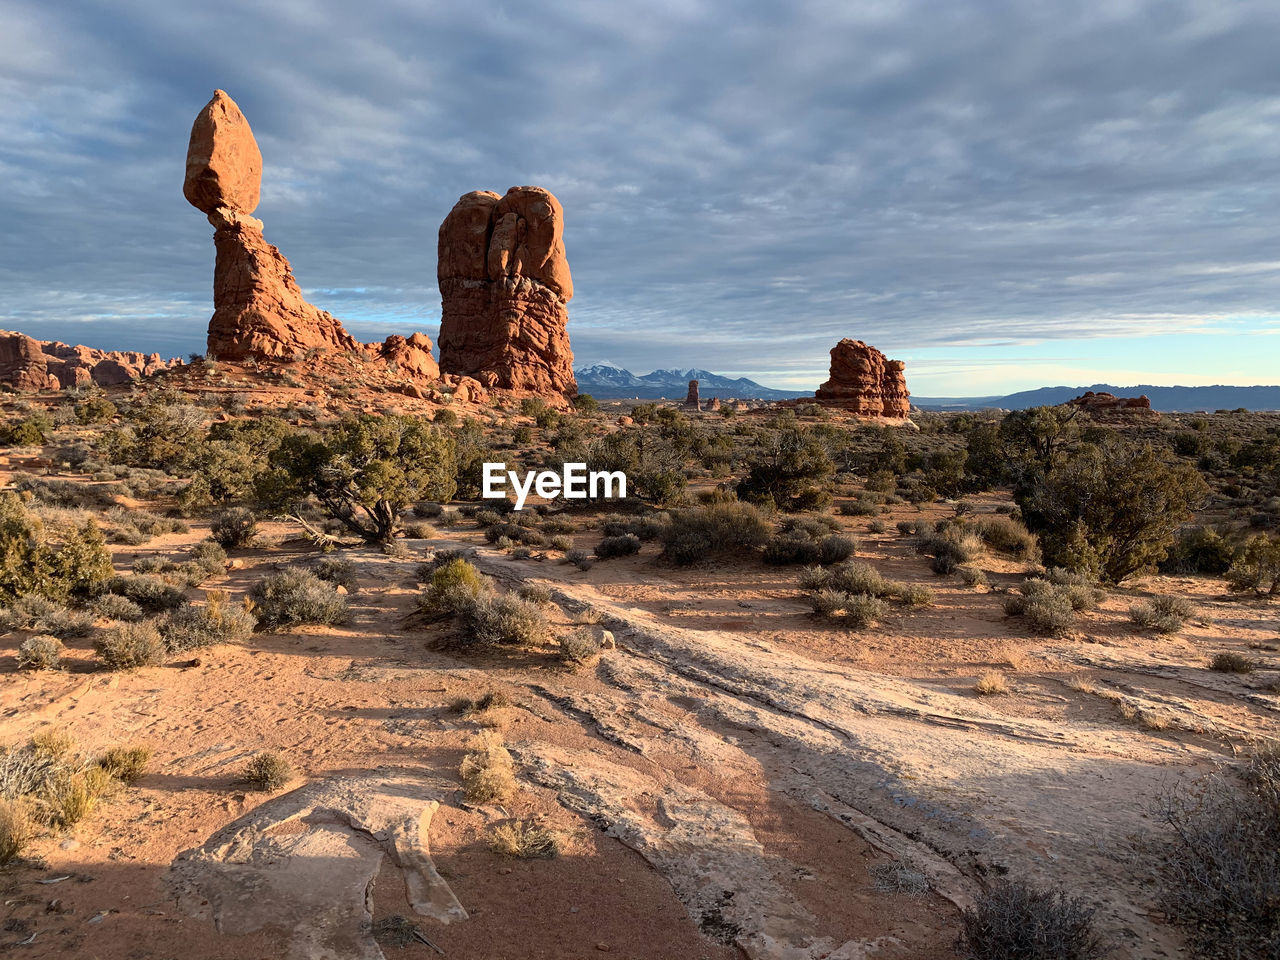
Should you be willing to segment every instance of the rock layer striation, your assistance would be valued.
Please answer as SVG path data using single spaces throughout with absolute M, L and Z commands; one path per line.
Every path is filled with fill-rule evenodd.
M 909 415 L 910 403 L 904 374 L 905 364 L 901 361 L 887 359 L 880 350 L 859 340 L 844 338 L 831 349 L 830 378 L 816 390 L 815 398 L 824 405 L 842 408 L 863 416 L 903 419 Z
M 490 191 L 475 191 L 460 198 L 439 228 L 438 280 L 442 298 L 442 320 L 439 340 L 441 372 L 474 378 L 484 386 L 547 395 L 574 395 L 577 391 L 567 327 L 567 305 L 574 291 L 563 243 L 563 208 L 551 192 L 535 186 L 512 187 L 502 198 Z

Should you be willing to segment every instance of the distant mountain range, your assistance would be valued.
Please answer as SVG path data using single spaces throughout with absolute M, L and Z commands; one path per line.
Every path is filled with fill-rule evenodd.
M 1166 386 L 1147 385 L 1125 386 L 1095 384 L 1091 386 L 1052 386 L 1003 395 L 975 397 L 911 397 L 912 405 L 927 410 L 978 410 L 986 408 L 1018 409 L 1064 403 L 1088 391 L 1110 393 L 1122 397 L 1148 395 L 1153 409 L 1168 412 L 1189 412 L 1244 408 L 1253 411 L 1280 410 L 1280 385 L 1262 386 Z M 701 397 L 777 400 L 812 396 L 811 392 L 769 388 L 747 378 L 728 378 L 698 368 L 657 370 L 640 376 L 614 365 L 603 363 L 575 370 L 580 392 L 590 394 L 599 399 L 683 399 L 687 394 L 688 380 L 699 379 Z
M 911 401 L 914 406 L 929 410 L 976 410 L 986 408 L 1016 409 L 1065 403 L 1087 391 L 1106 392 L 1119 397 L 1148 396 L 1153 410 L 1169 412 L 1189 412 L 1244 408 L 1253 411 L 1280 410 L 1280 385 L 1262 386 L 1162 386 L 1150 385 L 1122 386 L 1097 384 L 1090 386 L 1062 386 L 1046 387 L 999 396 L 935 398 L 912 396 Z
M 811 391 L 788 391 L 765 387 L 747 378 L 729 378 L 699 369 L 673 369 L 659 370 L 640 376 L 610 364 L 598 364 L 575 371 L 579 391 L 601 399 L 685 399 L 689 380 L 698 379 L 701 398 L 705 400 L 711 397 L 749 399 L 778 400 L 812 395 Z

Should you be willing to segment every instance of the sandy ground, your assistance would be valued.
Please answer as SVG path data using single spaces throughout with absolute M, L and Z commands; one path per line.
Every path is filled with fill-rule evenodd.
M 703 914 L 701 930 L 680 896 L 683 866 L 658 869 L 653 848 L 612 835 L 561 785 L 531 774 L 509 806 L 472 807 L 462 801 L 457 765 L 486 729 L 450 706 L 458 699 L 501 690 L 514 702 L 493 721 L 519 757 L 573 756 L 640 790 L 627 801 L 637 823 L 662 822 L 661 804 L 691 791 L 748 823 L 776 894 L 804 913 L 813 938 L 871 946 L 829 956 L 951 957 L 965 889 L 1006 869 L 1056 881 L 1108 905 L 1103 917 L 1122 957 L 1182 957 L 1181 940 L 1154 909 L 1155 890 L 1141 862 L 1118 845 L 1090 860 L 1079 855 L 1089 832 L 1073 789 L 1088 790 L 1100 835 L 1112 840 L 1153 827 L 1143 807 L 1167 784 L 1225 761 L 1251 737 L 1277 735 L 1280 630 L 1273 606 L 1224 597 L 1220 580 L 1152 577 L 1116 592 L 1067 639 L 1035 638 L 1002 613 L 1000 589 L 1019 580 L 1023 565 L 988 558 L 992 589 L 978 592 L 932 574 L 902 536 L 866 533 L 866 520 L 840 518 L 860 539 L 859 555 L 891 577 L 928 584 L 938 595 L 933 608 L 896 611 L 878 628 L 851 634 L 814 622 L 799 597 L 798 569 L 739 562 L 678 571 L 655 560 L 656 547 L 582 571 L 551 559 L 515 563 L 481 550 L 489 566 L 508 564 L 510 582 L 540 578 L 604 613 L 620 640 L 595 668 L 569 672 L 549 649 L 475 654 L 451 648 L 447 628 L 416 621 L 414 568 L 431 543 L 410 540 L 411 557 L 394 560 L 366 547 L 346 552 L 360 572 L 349 626 L 258 633 L 248 644 L 199 651 L 198 660 L 114 675 L 97 670 L 88 640 L 71 641 L 67 669 L 54 673 L 17 672 L 14 656 L 23 634 L 0 636 L 0 736 L 11 744 L 50 724 L 65 728 L 88 753 L 122 742 L 145 742 L 156 750 L 151 771 L 64 835 L 41 838 L 32 851 L 44 862 L 6 870 L 1 943 L 32 957 L 247 959 L 281 956 L 281 930 L 233 938 L 180 911 L 165 881 L 171 860 L 268 798 L 235 782 L 241 766 L 257 750 L 279 750 L 309 779 L 383 768 L 417 774 L 443 802 L 430 830 L 433 859 L 471 919 L 446 926 L 422 919 L 418 925 L 446 956 L 461 958 L 725 958 L 743 955 Z M 745 657 L 766 649 L 773 662 L 865 688 L 871 706 L 850 699 L 846 716 L 779 702 L 757 676 L 709 682 L 704 673 L 732 663 L 735 642 Z M 920 856 L 960 870 L 952 898 L 877 891 L 868 868 L 915 844 Z M 284 525 L 268 524 L 267 548 L 233 552 L 237 568 L 191 592 L 225 588 L 236 599 L 271 569 L 317 556 Z M 512 816 L 533 820 L 559 833 L 564 853 L 552 861 L 512 861 L 489 851 L 489 830 Z M 1135 631 L 1124 614 L 1133 598 L 1153 592 L 1184 595 L 1198 604 L 1198 619 L 1175 639 Z M 208 532 L 196 523 L 190 533 L 114 550 L 120 570 L 142 555 L 180 556 Z M 398 872 L 387 864 L 372 893 L 375 917 L 409 913 Z M 1211 673 L 1206 660 L 1224 649 L 1246 652 L 1264 666 L 1246 677 Z M 1011 694 L 979 698 L 972 689 L 976 675 L 993 667 L 1008 672 Z M 859 764 L 837 772 L 819 746 L 819 728 Z M 709 653 L 698 677 L 674 644 L 700 642 Z M 1162 730 L 1126 716 L 1125 705 L 1169 719 Z M 439 956 L 416 943 L 386 950 L 390 957 Z M 923 515 L 905 505 L 882 517 L 888 524 Z M 474 524 L 442 532 L 480 545 Z M 557 624 L 568 630 L 574 614 L 556 608 Z M 576 537 L 588 549 L 599 537 L 589 531 Z M 639 691 L 637 677 L 662 688 Z

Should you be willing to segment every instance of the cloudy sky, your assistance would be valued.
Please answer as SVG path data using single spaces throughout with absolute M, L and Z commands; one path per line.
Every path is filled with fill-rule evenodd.
M 843 335 L 861 338 L 906 361 L 910 388 L 919 395 L 980 395 L 1049 384 L 1280 383 L 1280 3 L 1219 0 L 995 0 L 943 3 L 932 0 L 683 0 L 522 2 L 143 0 L 0 0 L 0 325 L 44 338 L 179 354 L 201 350 L 211 305 L 212 229 L 180 194 L 190 123 L 218 86 L 243 107 L 265 156 L 261 217 L 311 299 L 367 340 L 439 324 L 435 260 L 437 226 L 461 193 L 535 183 L 557 193 L 566 210 L 566 245 L 575 281 L 570 330 L 579 365 L 607 361 L 635 370 L 696 366 L 781 386 L 812 387 L 824 378 L 828 348 Z

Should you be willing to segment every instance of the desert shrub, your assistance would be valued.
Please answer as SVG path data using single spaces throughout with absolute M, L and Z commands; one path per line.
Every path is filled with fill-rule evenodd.
M 961 565 L 956 568 L 955 573 L 965 585 L 972 588 L 989 586 L 989 580 L 985 572 L 980 568 L 970 565 Z
M 567 663 L 576 666 L 587 663 L 599 655 L 601 648 L 601 641 L 596 632 L 589 627 L 584 626 L 558 638 L 561 659 Z
M 75 406 L 74 411 L 77 421 L 83 425 L 108 422 L 117 415 L 117 407 L 108 399 L 100 394 L 88 398 Z
M 1047 581 L 1065 593 L 1075 611 L 1094 610 L 1105 598 L 1105 591 L 1084 574 L 1070 571 L 1060 567 L 1049 567 L 1045 574 Z
M 186 523 L 178 518 L 163 517 L 149 511 L 116 507 L 107 511 L 106 517 L 111 529 L 111 542 L 133 545 L 143 544 L 158 536 L 173 533 L 186 533 L 189 529 Z
M 1162 858 L 1161 892 L 1165 913 L 1188 929 L 1193 955 L 1208 960 L 1233 960 L 1247 957 L 1268 958 L 1280 956 L 1280 756 L 1273 748 L 1259 750 L 1241 772 L 1239 782 L 1229 775 L 1215 773 L 1169 793 L 1155 812 L 1171 830 Z
M 876 517 L 881 511 L 879 504 L 862 499 L 856 499 L 840 504 L 839 511 L 842 515 L 860 517 Z
M 318 559 L 312 567 L 312 572 L 320 579 L 333 584 L 341 586 L 349 592 L 355 592 L 358 588 L 354 565 L 351 560 L 341 557 L 324 556 Z
M 0 446 L 40 446 L 47 442 L 49 433 L 52 429 L 52 423 L 44 415 L 32 415 L 11 423 L 0 425 Z
M 279 790 L 294 779 L 295 773 L 291 764 L 279 753 L 272 751 L 260 753 L 253 757 L 242 771 L 238 781 L 255 790 L 273 792 Z
M 145 614 L 141 606 L 127 597 L 117 594 L 107 593 L 94 601 L 93 610 L 97 617 L 110 620 L 130 622 L 136 622 L 144 618 Z
M 507 801 L 513 796 L 517 788 L 512 757 L 505 747 L 494 738 L 486 742 L 481 750 L 465 755 L 459 770 L 463 785 L 465 798 L 469 803 L 480 804 Z
M 814 612 L 826 618 L 838 621 L 848 629 L 863 629 L 882 619 L 887 611 L 887 604 L 879 598 L 863 593 L 850 593 L 836 589 L 824 588 L 814 592 L 810 599 Z
M 0 798 L 0 865 L 8 864 L 20 858 L 34 836 L 34 830 L 27 804 L 19 799 Z
M 218 511 L 211 520 L 210 537 L 223 548 L 239 548 L 246 547 L 253 543 L 257 535 L 257 521 L 253 512 L 246 507 L 236 506 Z
M 151 748 L 144 746 L 136 745 L 127 747 L 123 746 L 111 748 L 97 758 L 96 764 L 114 779 L 126 785 L 134 784 L 144 775 L 152 755 Z
M 1128 618 L 1138 627 L 1165 634 L 1171 634 L 1181 630 L 1187 620 L 1193 613 L 1193 606 L 1183 598 L 1167 596 L 1159 596 L 1130 605 Z
M 1094 910 L 1081 899 L 1071 897 L 1061 890 L 1042 891 L 1023 883 L 1004 880 L 981 894 L 974 907 L 963 911 L 963 945 L 970 960 L 1100 960 L 1109 950 L 1094 928 Z
M 910 584 L 894 581 L 892 585 L 891 597 L 901 603 L 908 606 L 929 606 L 934 602 L 934 593 L 927 587 L 921 584 Z
M 3 491 L 0 495 L 0 604 L 34 592 L 55 599 L 94 593 L 112 574 L 111 558 L 101 532 L 91 519 L 78 528 L 59 533 L 48 532 L 40 519 L 29 513 L 16 493 Z
M 518 588 L 518 595 L 523 599 L 543 607 L 551 606 L 552 602 L 552 593 L 549 587 L 542 584 L 527 583 Z
M 213 539 L 198 542 L 192 549 L 189 566 L 201 574 L 203 579 L 225 572 L 228 559 L 225 549 Z
M 453 436 L 414 417 L 362 415 L 341 420 L 323 439 L 301 431 L 286 436 L 269 458 L 271 469 L 260 490 L 276 504 L 295 503 L 310 495 L 317 499 L 326 513 L 353 533 L 372 542 L 391 542 L 403 511 L 413 503 L 427 499 L 444 502 L 452 498 L 457 487 L 457 447 Z
M 996 670 L 989 670 L 980 675 L 975 683 L 974 690 L 981 696 L 1000 695 L 1009 693 L 1008 681 L 1003 672 Z
M 249 593 L 260 624 L 268 628 L 306 624 L 335 625 L 347 622 L 350 616 L 348 604 L 332 585 L 306 570 L 294 568 L 275 573 L 254 584 Z
M 92 630 L 94 618 L 91 613 L 70 608 L 63 604 L 38 595 L 27 595 L 16 600 L 0 618 L 0 624 L 8 629 L 24 629 L 50 635 L 63 640 L 73 638 L 87 636 Z
M 158 576 L 146 574 L 133 574 L 113 577 L 108 584 L 109 591 L 127 598 L 146 610 L 152 612 L 176 609 L 189 601 L 183 591 L 176 588 Z
M 799 531 L 784 531 L 771 537 L 766 544 L 763 556 L 764 562 L 777 565 L 790 564 L 814 564 L 827 565 L 841 562 L 852 556 L 856 549 L 856 541 L 851 537 L 839 534 L 828 534 L 817 539 Z
M 248 640 L 256 626 L 258 619 L 243 606 L 229 603 L 227 594 L 222 591 L 209 591 L 204 606 L 185 606 L 172 613 L 158 625 L 169 652 L 177 653 L 224 643 L 242 643 Z
M 549 626 L 544 612 L 538 604 L 526 600 L 514 593 L 496 594 L 488 592 L 477 596 L 471 604 L 460 611 L 462 642 L 467 645 L 487 646 L 496 645 L 535 645 L 546 640 L 549 634 Z
M 605 536 L 594 549 L 595 556 L 600 559 L 607 559 L 635 554 L 641 549 L 641 540 L 636 536 L 630 533 L 617 536 Z
M 1280 593 L 1280 538 L 1259 534 L 1249 539 L 1226 573 L 1230 591 L 1241 593 L 1250 592 L 1260 596 L 1273 596 Z
M 1213 528 L 1196 525 L 1179 530 L 1164 559 L 1159 564 L 1160 571 L 1166 573 L 1198 573 L 1221 576 L 1229 570 L 1236 558 L 1236 548 L 1232 541 Z
M 769 435 L 763 449 L 758 451 L 749 471 L 737 486 L 738 498 L 753 503 L 764 504 L 786 511 L 812 510 L 831 502 L 831 495 L 823 488 L 836 470 L 823 444 L 806 431 L 791 426 Z
M 1039 558 L 1039 547 L 1035 536 L 1020 522 L 1011 518 L 1002 516 L 990 516 L 977 519 L 968 527 L 991 549 L 1017 559 L 1033 561 Z
M 949 574 L 959 566 L 970 562 L 982 552 L 982 542 L 978 536 L 957 526 L 948 526 L 940 531 L 928 533 L 921 536 L 917 544 L 917 552 L 929 555 L 933 558 L 931 566 L 935 573 Z
M 1056 635 L 1065 633 L 1075 625 L 1075 609 L 1068 589 L 1038 578 L 1031 578 L 1023 582 L 1019 588 L 1020 593 L 1006 598 L 1004 608 L 1006 615 L 1021 616 L 1035 632 Z
M 558 855 L 559 849 L 558 839 L 552 831 L 523 820 L 516 820 L 495 827 L 491 837 L 490 846 L 493 851 L 502 856 L 524 859 L 551 859 Z
M 1136 446 L 1108 437 L 1098 444 L 1085 444 L 1040 475 L 1035 475 L 1014 492 L 1028 528 L 1038 534 L 1046 563 L 1080 571 L 1108 583 L 1118 583 L 1149 568 L 1164 559 L 1178 527 L 1188 519 L 1209 489 L 1196 469 L 1182 462 L 1172 462 L 1149 446 Z
M 419 607 L 428 616 L 439 619 L 455 616 L 472 606 L 482 594 L 490 589 L 477 569 L 469 561 L 453 557 L 431 571 L 430 582 L 419 598 Z
M 602 535 L 609 537 L 632 535 L 643 541 L 655 540 L 662 535 L 665 523 L 668 518 L 662 513 L 644 516 L 634 516 L 610 515 L 602 518 L 600 525 Z M 571 532 L 571 530 L 562 530 L 559 532 Z M 548 522 L 547 527 L 552 527 Z
M 42 670 L 43 669 L 59 669 L 65 648 L 61 641 L 56 637 L 48 635 L 37 635 L 24 640 L 19 647 L 17 660 L 20 669 Z
M 73 825 L 89 815 L 102 797 L 109 793 L 113 785 L 112 779 L 106 771 L 98 767 L 90 767 L 77 770 L 69 766 L 64 766 L 59 769 L 41 797 L 42 814 L 53 828 L 62 829 Z
M 768 523 L 758 509 L 747 503 L 715 503 L 671 512 L 670 519 L 663 531 L 664 557 L 680 565 L 692 564 L 716 554 L 727 552 L 757 551 L 767 541 L 770 531 Z
M 489 525 L 485 531 L 486 540 L 496 545 L 504 543 L 508 546 L 515 543 L 533 546 L 539 546 L 545 543 L 545 537 L 539 530 L 517 523 L 500 522 Z
M 1215 655 L 1210 662 L 1210 669 L 1214 671 L 1242 674 L 1252 673 L 1257 667 L 1256 661 L 1235 652 L 1222 652 Z
M 144 621 L 136 623 L 122 623 L 106 630 L 94 640 L 94 650 L 109 670 L 128 670 L 146 666 L 161 666 L 165 660 L 165 643 L 157 627 L 152 623 Z

